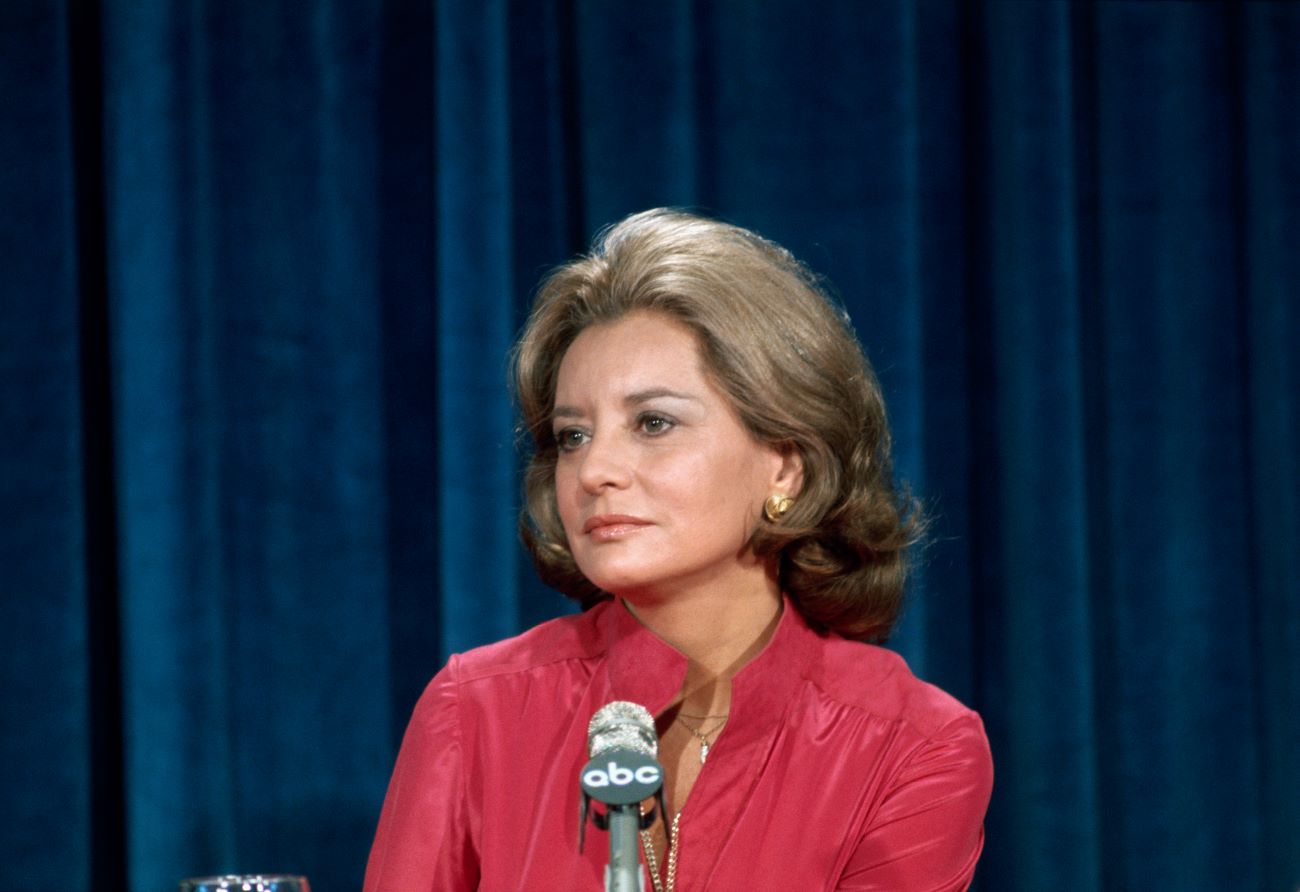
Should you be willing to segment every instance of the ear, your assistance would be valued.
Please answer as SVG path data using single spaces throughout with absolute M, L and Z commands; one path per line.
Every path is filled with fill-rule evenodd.
M 803 487 L 803 463 L 801 453 L 793 444 L 787 443 L 774 447 L 773 477 L 771 481 L 771 491 L 782 493 L 792 498 L 798 497 Z

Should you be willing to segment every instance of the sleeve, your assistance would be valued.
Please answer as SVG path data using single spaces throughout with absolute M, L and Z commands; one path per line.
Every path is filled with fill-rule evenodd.
M 479 883 L 478 861 L 464 778 L 465 760 L 456 678 L 457 658 L 453 657 L 446 667 L 431 681 L 418 702 L 403 739 L 368 860 L 363 892 L 423 892 L 430 890 L 457 892 L 476 889 Z
M 969 887 L 983 843 L 983 821 L 992 789 L 993 765 L 982 723 L 976 714 L 970 712 L 946 725 L 938 734 L 915 750 L 903 765 L 874 816 L 859 839 L 836 888 L 840 890 L 889 890 L 893 892 L 958 892 Z

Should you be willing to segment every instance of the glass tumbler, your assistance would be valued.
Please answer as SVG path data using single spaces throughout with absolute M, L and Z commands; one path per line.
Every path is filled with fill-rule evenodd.
M 310 892 L 310 887 L 306 877 L 280 874 L 251 874 L 247 875 L 230 875 L 185 879 L 179 883 L 179 892 Z

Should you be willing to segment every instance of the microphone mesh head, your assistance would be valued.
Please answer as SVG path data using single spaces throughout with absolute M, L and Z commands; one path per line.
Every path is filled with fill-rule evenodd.
M 657 757 L 658 740 L 653 717 L 643 705 L 627 701 L 613 701 L 596 711 L 590 722 L 588 733 L 590 758 L 595 758 L 612 749 L 623 749 L 638 752 L 653 758 Z

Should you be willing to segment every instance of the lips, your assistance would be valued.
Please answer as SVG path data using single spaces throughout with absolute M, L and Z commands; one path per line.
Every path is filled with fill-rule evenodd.
M 583 524 L 583 533 L 591 535 L 595 538 L 603 539 L 616 538 L 649 525 L 649 522 L 635 516 L 616 514 L 605 514 L 591 517 Z

